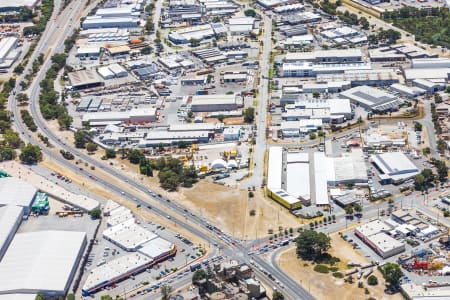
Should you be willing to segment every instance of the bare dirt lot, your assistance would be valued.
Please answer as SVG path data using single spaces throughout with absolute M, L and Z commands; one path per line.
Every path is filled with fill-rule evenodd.
M 295 246 L 280 254 L 278 258 L 278 262 L 283 270 L 290 276 L 299 283 L 317 299 L 325 300 L 346 299 L 364 300 L 370 297 L 377 299 L 388 299 L 399 300 L 404 298 L 400 294 L 392 295 L 388 295 L 384 293 L 384 281 L 381 274 L 375 268 L 373 273 L 378 279 L 378 285 L 370 287 L 364 279 L 364 288 L 358 288 L 356 277 L 352 284 L 344 282 L 344 279 L 339 279 L 332 276 L 331 272 L 327 274 L 322 274 L 314 271 L 312 262 L 302 260 L 297 258 Z M 352 249 L 350 245 L 342 240 L 336 233 L 330 236 L 332 240 L 331 243 L 332 247 L 329 252 L 333 256 L 340 258 L 341 262 L 337 266 L 340 272 L 344 273 L 347 268 L 347 262 L 351 261 L 355 262 L 366 263 L 367 259 L 359 253 Z M 368 288 L 369 294 L 365 294 L 365 288 Z

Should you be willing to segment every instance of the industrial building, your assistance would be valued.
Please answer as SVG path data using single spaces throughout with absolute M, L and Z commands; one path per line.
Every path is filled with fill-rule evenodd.
M 363 61 L 363 55 L 360 49 L 352 48 L 354 49 L 348 49 L 340 50 L 336 49 L 330 50 L 319 50 L 312 52 L 290 52 L 286 54 L 285 61 L 288 62 L 303 62 L 326 63 L 328 64 L 333 63 L 337 64 L 340 63 L 354 63 Z
M 17 37 L 5 37 L 0 40 L 0 68 L 7 68 L 11 66 L 16 60 L 19 56 L 20 54 L 20 50 L 17 46 L 19 41 Z
M 192 39 L 199 41 L 210 38 L 214 37 L 214 32 L 210 24 L 206 24 L 204 25 L 199 25 L 181 29 L 175 31 L 169 32 L 168 39 L 175 44 L 184 44 L 188 43 Z
M 417 68 L 413 69 L 404 69 L 403 71 L 406 83 L 410 83 L 416 79 L 423 79 L 445 83 L 449 81 L 450 79 L 450 68 Z
M 97 15 L 95 16 L 90 16 L 86 17 L 82 24 L 82 29 L 84 30 L 88 29 L 105 28 L 134 28 L 138 27 L 139 23 L 139 19 L 135 17 L 102 17 Z
M 99 126 L 111 124 L 118 124 L 126 122 L 135 123 L 146 123 L 155 122 L 157 114 L 155 108 L 135 108 L 129 111 L 119 112 L 99 112 L 83 114 L 82 117 L 82 122 L 89 124 L 92 126 Z
M 380 220 L 376 220 L 371 222 L 364 224 L 358 227 L 354 230 L 356 236 L 360 238 L 364 242 L 383 258 L 387 258 L 405 251 L 405 244 L 393 238 L 386 233 L 390 231 L 393 228 Z
M 285 111 L 282 115 L 282 119 L 286 121 L 298 121 L 304 119 L 321 119 L 323 123 L 328 123 L 339 124 L 344 122 L 353 118 L 353 114 L 349 99 L 298 99 L 294 104 L 289 104 L 285 105 Z
M 409 86 L 408 86 L 401 84 L 396 83 L 391 85 L 390 88 L 392 91 L 397 92 L 406 97 L 410 98 L 414 98 L 418 96 L 422 95 L 427 91 L 419 87 Z
M 13 205 L 21 207 L 24 209 L 24 214 L 28 215 L 37 192 L 36 188 L 28 183 L 21 180 L 15 177 L 4 177 L 0 179 L 0 194 L 2 195 L 0 198 L 0 207 L 5 206 Z
M 401 99 L 383 90 L 368 86 L 358 86 L 351 89 L 344 91 L 340 93 L 340 97 L 348 99 L 354 104 L 362 107 L 367 110 L 374 112 L 381 113 L 393 111 L 396 111 L 403 102 Z
M 65 296 L 73 279 L 87 243 L 86 237 L 86 233 L 82 232 L 68 231 L 56 231 L 50 230 L 16 234 L 3 258 L 0 263 L 0 295 L 17 294 L 35 294 L 40 293 L 48 297 L 52 297 Z
M 394 70 L 390 69 L 379 69 L 351 70 L 347 69 L 340 73 L 317 74 L 316 81 L 320 83 L 339 82 L 350 82 L 351 87 L 366 85 L 371 86 L 384 86 L 394 84 L 399 82 L 399 77 Z
M 161 131 L 163 130 L 157 131 L 156 130 L 148 132 L 144 139 L 139 140 L 138 147 L 141 148 L 146 148 L 155 147 L 161 145 L 175 145 L 180 142 L 195 143 L 206 143 L 210 141 L 215 135 L 210 131 L 191 131 L 181 132 Z
M 134 219 L 128 219 L 124 222 L 108 228 L 103 231 L 103 237 L 109 241 L 127 251 L 135 251 L 141 246 L 149 241 L 154 239 L 158 236 L 151 232 L 136 224 Z
M 263 7 L 267 9 L 273 8 L 280 5 L 285 4 L 289 2 L 289 0 L 257 0 L 256 3 Z
M 368 70 L 371 70 L 371 66 L 370 63 L 364 63 L 360 62 L 356 63 L 332 63 L 326 64 L 307 62 L 302 62 L 301 61 L 292 63 L 288 62 L 282 64 L 282 69 L 281 73 L 283 77 L 312 77 L 321 74 L 326 74 L 343 73 L 350 70 L 357 70 L 357 72 Z
M 216 94 L 218 95 L 195 95 L 191 97 L 191 102 L 190 107 L 192 112 L 205 112 L 226 111 L 230 111 L 235 110 L 242 106 L 242 99 L 240 96 L 232 94 L 233 95 L 229 95 L 221 94 L 223 95 Z
M 370 159 L 372 163 L 377 169 L 380 173 L 379 177 L 382 184 L 387 184 L 392 183 L 397 184 L 414 177 L 421 172 L 409 159 L 404 153 L 400 152 L 391 152 L 385 153 L 372 155 Z
M 0 261 L 5 253 L 19 226 L 22 220 L 24 213 L 24 208 L 20 206 L 12 205 L 8 205 L 4 206 L 0 206 Z
M 68 73 L 68 76 L 70 84 L 71 85 L 66 88 L 78 90 L 92 88 L 101 86 L 105 85 L 103 81 L 94 69 L 88 69 L 86 70 L 81 70 Z
M 99 47 L 95 47 L 91 46 L 87 47 L 88 46 L 77 47 L 77 52 L 76 56 L 80 58 L 84 58 L 91 57 L 95 58 L 99 57 L 101 50 L 101 48 Z
M 424 68 L 450 68 L 450 59 L 448 58 L 419 58 L 417 59 L 412 59 L 411 62 L 411 66 L 413 69 Z
M 9 0 L 0 0 L 0 12 L 15 11 L 19 11 L 21 8 L 25 7 L 34 8 L 38 2 L 38 0 L 17 0 L 13 1 Z
M 116 64 L 111 64 L 111 65 L 98 68 L 98 72 L 102 78 L 106 80 L 109 79 L 115 78 L 126 77 L 128 76 L 128 72 L 121 66 L 119 64 L 115 63 Z
M 367 183 L 367 169 L 361 151 L 356 151 L 337 157 L 328 157 L 322 152 L 314 152 L 312 154 L 286 150 L 281 147 L 270 147 L 269 154 L 267 188 L 269 196 L 290 210 L 294 210 L 304 205 L 314 204 L 318 206 L 324 206 L 329 205 L 329 186 L 335 186 L 340 184 L 353 183 Z
M 446 85 L 447 87 L 447 82 L 436 82 L 431 80 L 423 79 L 414 79 L 412 82 L 413 86 L 414 86 L 425 91 L 427 93 L 431 93 L 429 94 L 435 93 L 441 90 L 445 89 Z

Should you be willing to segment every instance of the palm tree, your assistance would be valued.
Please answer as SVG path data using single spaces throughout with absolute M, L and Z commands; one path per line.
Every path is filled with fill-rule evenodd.
M 160 289 L 161 290 L 162 300 L 169 300 L 170 297 L 173 290 L 172 286 L 168 285 L 162 285 Z

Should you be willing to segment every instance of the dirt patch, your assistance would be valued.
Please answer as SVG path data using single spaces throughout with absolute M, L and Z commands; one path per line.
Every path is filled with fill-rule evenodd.
M 376 299 L 390 299 L 399 300 L 404 298 L 399 294 L 391 296 L 384 293 L 384 281 L 379 271 L 374 268 L 374 274 L 378 279 L 379 282 L 377 286 L 369 286 L 366 280 L 363 280 L 364 284 L 364 288 L 358 288 L 357 280 L 355 275 L 353 276 L 354 280 L 352 284 L 344 282 L 344 279 L 339 279 L 332 276 L 331 272 L 327 274 L 322 274 L 314 271 L 312 262 L 302 260 L 297 258 L 295 246 L 282 253 L 278 258 L 278 262 L 281 268 L 290 276 L 299 283 L 317 299 L 325 300 L 346 299 L 359 299 L 364 300 L 373 297 Z M 331 236 L 331 242 L 332 246 L 330 254 L 341 259 L 341 262 L 337 265 L 340 272 L 344 273 L 347 268 L 346 263 L 350 261 L 364 263 L 368 260 L 358 252 L 353 250 L 351 246 L 340 238 L 336 233 Z M 365 288 L 369 290 L 369 294 L 365 294 Z

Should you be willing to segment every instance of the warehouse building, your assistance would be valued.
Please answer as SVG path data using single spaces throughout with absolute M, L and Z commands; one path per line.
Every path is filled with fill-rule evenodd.
M 135 108 L 130 111 L 120 112 L 99 112 L 83 114 L 82 117 L 82 122 L 89 124 L 93 126 L 101 126 L 111 124 L 119 124 L 124 122 L 137 123 L 148 123 L 155 122 L 157 114 L 155 108 Z
M 0 40 L 0 68 L 9 68 L 16 60 L 19 56 L 21 52 L 20 48 L 17 47 L 18 43 L 18 38 L 14 37 L 5 37 Z
M 419 87 L 414 87 L 408 86 L 401 84 L 396 83 L 391 85 L 390 88 L 392 91 L 397 92 L 406 97 L 410 98 L 414 98 L 418 96 L 422 95 L 427 91 Z
M 412 82 L 413 85 L 418 88 L 423 90 L 428 93 L 435 93 L 441 90 L 445 89 L 445 88 L 447 84 L 446 82 L 435 82 L 430 80 L 422 79 L 414 79 Z
M 16 232 L 18 228 L 21 223 L 23 215 L 24 215 L 24 211 L 23 207 L 18 206 L 14 205 L 8 205 L 4 206 L 0 206 L 0 262 Z
M 139 23 L 139 19 L 135 17 L 111 17 L 91 16 L 87 16 L 82 23 L 82 29 L 84 30 L 88 29 L 105 28 L 134 28 L 138 27 Z
M 208 143 L 214 137 L 214 133 L 210 131 L 187 131 L 181 132 L 163 131 L 159 131 L 155 130 L 147 133 L 144 139 L 139 140 L 138 148 L 146 148 L 155 147 L 161 145 L 176 145 L 180 142 L 193 143 Z
M 373 70 L 369 69 L 362 70 L 346 70 L 342 73 L 326 74 L 317 74 L 316 78 L 317 82 L 323 83 L 332 82 L 350 82 L 352 87 L 360 86 L 364 85 L 373 86 L 384 86 L 394 84 L 399 82 L 399 77 L 394 70 L 390 69 L 377 69 Z
M 287 104 L 285 107 L 286 112 L 282 113 L 282 119 L 286 121 L 298 121 L 304 119 L 321 119 L 323 123 L 331 123 L 338 124 L 353 118 L 353 114 L 349 99 L 299 99 L 293 104 Z
M 69 89 L 73 89 L 77 90 L 86 89 L 102 86 L 105 85 L 103 81 L 94 69 L 90 69 L 88 70 L 81 70 L 68 73 L 69 83 L 70 81 L 70 86 L 68 86 Z
M 190 107 L 192 112 L 206 112 L 225 111 L 229 111 L 236 110 L 243 105 L 241 96 L 235 95 L 229 95 L 221 94 L 223 95 L 216 94 L 218 95 L 195 95 L 191 97 L 191 102 Z
M 192 39 L 200 41 L 214 37 L 214 32 L 210 24 L 201 25 L 193 26 L 187 28 L 179 29 L 180 30 L 169 32 L 168 39 L 175 44 L 187 44 Z
M 31 206 L 35 198 L 37 191 L 35 187 L 26 182 L 19 179 L 15 177 L 4 177 L 0 179 L 0 195 L 2 195 L 0 198 L 0 207 L 5 206 L 13 205 L 21 207 L 24 209 L 24 214 L 27 215 L 29 214 Z
M 361 49 L 351 48 L 353 49 L 348 49 L 340 50 L 336 49 L 330 50 L 319 50 L 312 52 L 290 52 L 286 54 L 285 61 L 288 62 L 304 62 L 325 63 L 329 64 L 330 63 L 354 63 L 363 61 L 363 57 Z
M 382 184 L 389 184 L 391 183 L 398 184 L 407 180 L 414 177 L 420 173 L 420 171 L 409 159 L 404 153 L 400 152 L 391 152 L 387 153 L 372 155 L 370 159 L 372 163 L 377 169 L 380 173 L 379 177 Z
M 154 261 L 156 261 L 160 260 L 168 255 L 176 252 L 176 246 L 172 243 L 160 237 L 158 237 L 143 245 L 139 248 L 138 252 L 145 255 L 150 258 Z
M 386 233 L 392 230 L 392 227 L 383 222 L 379 220 L 377 220 L 364 224 L 358 227 L 354 230 L 356 236 L 358 237 L 370 247 L 379 255 L 383 258 L 387 258 L 403 252 L 405 249 L 405 245 L 397 240 L 391 237 Z
M 110 285 L 123 280 L 134 274 L 140 273 L 149 267 L 154 263 L 152 259 L 140 253 L 130 253 L 117 258 L 91 270 L 83 286 L 82 291 L 83 296 L 88 296 Z
M 132 15 L 134 15 L 138 16 L 139 12 L 136 13 L 132 6 L 125 6 L 121 7 L 116 7 L 100 8 L 96 11 L 95 15 L 103 18 L 120 17 L 128 17 Z
M 16 234 L 3 258 L 0 263 L 0 295 L 17 294 L 42 294 L 47 297 L 52 297 L 65 296 L 73 279 L 87 243 L 86 237 L 86 233 L 82 232 L 68 231 L 56 231 L 51 230 L 44 231 L 21 233 Z
M 369 49 L 369 57 L 372 63 L 373 62 L 392 62 L 403 61 L 407 60 L 405 55 L 394 50 L 388 47 L 381 47 L 383 48 Z
M 387 92 L 380 89 L 375 88 L 368 86 L 358 86 L 351 89 L 341 92 L 340 95 L 341 98 L 349 99 L 354 104 L 360 106 L 369 111 L 380 113 L 388 112 L 392 111 L 396 111 L 403 102 L 401 99 Z
M 34 8 L 38 2 L 38 0 L 17 0 L 13 1 L 9 0 L 0 0 L 0 12 L 15 11 L 20 11 L 21 8 L 26 7 L 30 8 Z
M 410 83 L 416 79 L 423 79 L 445 83 L 447 83 L 450 78 L 450 68 L 418 68 L 414 69 L 404 69 L 403 71 L 406 83 Z
M 321 74 L 327 74 L 342 73 L 347 72 L 350 70 L 357 70 L 357 72 L 368 70 L 371 70 L 371 66 L 370 63 L 338 63 L 322 64 L 307 62 L 296 62 L 292 63 L 288 62 L 282 64 L 282 77 L 312 77 Z
M 448 58 L 422 58 L 420 59 L 412 59 L 411 62 L 411 67 L 415 69 L 420 68 L 450 68 L 450 59 Z
M 84 58 L 91 57 L 95 58 L 99 57 L 101 50 L 101 48 L 99 47 L 88 46 L 77 47 L 77 52 L 76 56 L 80 58 Z
M 136 251 L 139 247 L 148 242 L 156 238 L 158 236 L 151 232 L 136 224 L 134 219 L 129 219 L 124 222 L 114 226 L 108 228 L 103 231 L 103 237 L 107 240 L 127 251 Z
M 261 6 L 267 9 L 273 8 L 280 5 L 285 4 L 289 2 L 289 0 L 257 0 L 256 2 Z

